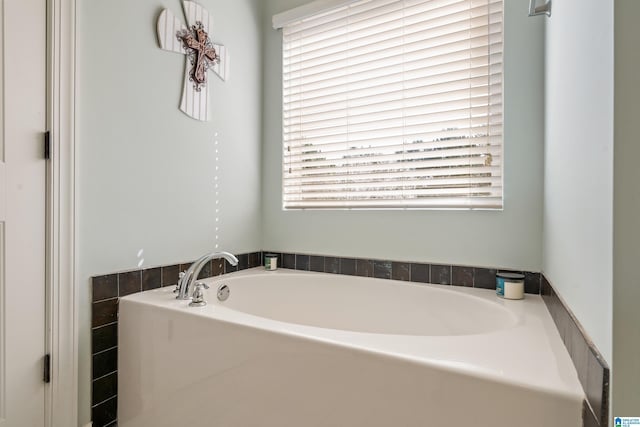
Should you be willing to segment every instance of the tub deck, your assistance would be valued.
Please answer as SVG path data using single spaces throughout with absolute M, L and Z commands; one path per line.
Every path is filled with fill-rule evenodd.
M 124 297 L 120 302 L 119 365 L 119 425 L 124 427 L 175 426 L 299 427 L 304 426 L 388 426 L 561 427 L 581 426 L 583 393 L 574 368 L 541 297 L 528 295 L 521 301 L 499 300 L 492 291 L 469 288 L 415 284 L 385 280 L 279 270 L 273 273 L 255 269 L 206 280 L 210 285 L 207 307 L 191 308 L 186 301 L 176 301 L 170 287 Z M 410 301 L 416 302 L 416 292 L 425 293 L 425 311 L 442 317 L 444 300 L 447 323 L 434 328 L 403 324 L 401 312 L 409 312 Z M 325 300 L 300 300 L 322 287 L 296 292 L 277 284 L 318 279 L 327 276 L 333 281 Z M 353 317 L 330 301 L 349 299 L 368 289 L 369 293 L 362 303 L 353 305 Z M 495 319 L 473 327 L 469 324 L 480 322 L 472 312 L 474 305 L 499 313 Z M 214 293 L 221 282 L 232 288 L 228 302 L 218 302 Z M 392 305 L 389 311 L 370 311 L 370 304 Z M 350 322 L 350 318 L 366 319 L 370 321 Z

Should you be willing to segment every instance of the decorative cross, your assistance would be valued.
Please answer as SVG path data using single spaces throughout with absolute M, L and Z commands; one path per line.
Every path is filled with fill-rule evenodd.
M 212 42 L 209 36 L 210 31 L 213 26 L 212 18 L 206 9 L 196 2 L 184 0 L 183 5 L 189 28 L 185 27 L 167 8 L 163 10 L 158 19 L 157 29 L 160 47 L 165 50 L 187 55 L 184 84 L 180 110 L 191 117 L 203 121 L 209 121 L 209 92 L 206 88 L 208 70 L 212 70 L 224 81 L 227 76 L 227 53 L 224 46 Z

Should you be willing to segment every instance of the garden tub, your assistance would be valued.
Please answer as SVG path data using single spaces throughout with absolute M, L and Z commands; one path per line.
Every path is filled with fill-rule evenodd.
M 576 373 L 555 326 L 540 296 L 529 295 L 517 301 L 499 299 L 491 290 L 424 284 L 300 271 L 252 269 L 204 280 L 211 288 L 205 292 L 207 306 L 190 308 L 189 302 L 176 300 L 171 288 L 153 290 L 121 298 L 119 312 L 118 422 L 121 427 L 205 426 L 226 427 L 422 427 L 426 426 L 521 427 L 582 427 L 583 394 Z M 219 302 L 216 293 L 222 283 L 230 288 L 229 299 Z

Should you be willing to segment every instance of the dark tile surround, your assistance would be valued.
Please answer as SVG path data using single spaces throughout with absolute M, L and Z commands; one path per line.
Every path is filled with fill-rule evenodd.
M 541 291 L 542 297 L 555 323 L 561 337 L 577 371 L 579 380 L 585 392 L 586 399 L 583 411 L 584 426 L 607 427 L 609 416 L 609 367 L 572 312 L 557 293 L 554 288 L 544 275 L 541 275 Z
M 117 425 L 117 316 L 118 298 L 136 292 L 176 284 L 179 272 L 188 269 L 190 262 L 141 270 L 122 272 L 93 278 L 92 337 L 92 418 L 94 427 L 110 427 Z M 497 269 L 477 267 L 321 256 L 264 251 L 238 255 L 239 262 L 237 267 L 216 259 L 204 268 L 199 278 L 215 276 L 262 265 L 263 253 L 277 254 L 280 268 L 427 283 L 494 289 Z M 523 272 L 525 276 L 525 292 L 531 294 L 541 293 L 573 361 L 587 397 L 583 412 L 584 426 L 605 427 L 608 414 L 608 400 L 609 370 L 596 348 L 588 339 L 576 319 L 566 307 L 543 275 L 535 272 Z
M 117 423 L 117 383 L 118 301 L 119 297 L 142 291 L 176 284 L 179 272 L 187 269 L 191 263 L 185 263 L 118 273 L 94 277 L 92 281 L 92 413 L 93 427 L 115 427 Z M 261 266 L 261 252 L 238 255 L 238 268 L 215 260 L 207 264 L 199 274 L 199 278 L 215 276 L 234 271 Z
M 344 258 L 303 254 L 283 253 L 275 251 L 264 251 L 263 253 L 275 254 L 278 258 L 278 264 L 280 268 L 366 277 L 448 285 L 452 285 L 490 289 L 495 289 L 497 269 L 493 269 L 465 266 L 417 263 L 357 258 Z M 540 294 L 540 273 L 532 272 L 523 272 L 525 276 L 525 292 L 531 294 Z M 502 271 L 514 271 L 503 269 Z

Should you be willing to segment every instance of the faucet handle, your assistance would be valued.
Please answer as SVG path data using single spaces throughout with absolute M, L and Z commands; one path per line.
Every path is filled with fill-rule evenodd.
M 180 273 L 179 271 L 179 278 L 175 288 L 173 291 L 173 293 L 179 293 L 180 290 L 180 286 L 183 279 L 186 274 L 186 272 L 185 271 L 181 271 Z
M 207 289 L 211 288 L 206 283 L 202 282 L 196 282 L 195 287 L 196 285 L 196 290 L 199 287 L 206 289 Z
M 204 293 L 203 289 L 209 289 L 209 287 L 206 283 L 200 282 L 196 282 L 194 286 L 193 298 L 189 306 L 194 307 L 199 307 L 204 306 L 208 303 L 204 299 Z

